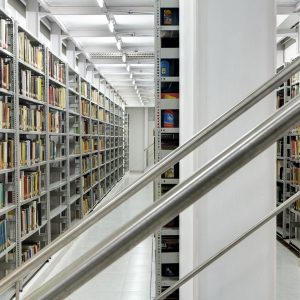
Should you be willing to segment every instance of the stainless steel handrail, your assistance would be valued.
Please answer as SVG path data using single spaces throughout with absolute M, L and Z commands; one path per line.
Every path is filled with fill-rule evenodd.
M 154 299 L 157 300 L 162 300 L 164 299 L 192 279 L 202 271 L 220 258 L 252 234 L 254 233 L 264 225 L 270 221 L 279 214 L 285 209 L 294 203 L 298 200 L 300 200 L 300 191 L 299 191 L 263 218 L 259 222 L 237 238 L 218 252 L 212 256 L 200 265 L 184 276 L 172 286 L 166 290 L 161 294 Z
M 96 223 L 139 191 L 148 184 L 159 176 L 218 132 L 256 104 L 269 94 L 295 73 L 300 70 L 300 56 L 294 62 L 266 82 L 250 95 L 198 133 L 184 144 L 175 150 L 158 163 L 151 168 L 139 179 L 119 194 L 110 202 L 91 214 L 76 225 L 67 231 L 39 252 L 31 259 L 26 262 L 0 281 L 0 294 L 15 284 L 16 281 L 21 280 L 28 274 L 40 266 L 53 255 L 80 235 Z
M 129 251 L 147 237 L 206 194 L 243 166 L 265 150 L 293 126 L 299 122 L 300 106 L 300 96 L 298 96 L 264 122 L 208 163 L 201 169 L 189 178 L 171 190 L 168 194 L 157 201 L 133 220 L 82 256 L 69 266 L 27 297 L 26 299 L 31 300 L 36 299 L 51 300 L 62 299 L 70 295 L 70 294 Z

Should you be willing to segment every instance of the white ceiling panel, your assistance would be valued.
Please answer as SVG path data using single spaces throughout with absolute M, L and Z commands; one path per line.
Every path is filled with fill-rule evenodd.
M 102 15 L 101 16 L 93 15 L 66 15 L 62 16 L 57 16 L 57 19 L 65 25 L 67 29 L 73 29 L 71 30 L 81 29 L 79 30 L 88 29 L 94 29 L 92 28 L 98 29 L 107 28 L 108 21 L 107 20 L 106 16 Z

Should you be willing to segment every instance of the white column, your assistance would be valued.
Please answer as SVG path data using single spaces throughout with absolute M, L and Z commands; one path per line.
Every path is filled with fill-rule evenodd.
M 0 5 L 1 9 L 5 10 L 6 9 L 7 1 L 8 0 L 0 0 Z
M 241 100 L 275 73 L 275 0 L 226 0 L 222 1 L 210 0 L 180 0 L 181 20 L 181 93 L 180 106 L 181 142 L 186 140 Z M 191 208 L 181 215 L 180 232 L 180 270 L 183 275 L 202 262 L 257 222 L 260 218 L 274 208 L 276 203 L 275 176 L 275 149 L 273 146 L 199 201 Z M 258 299 L 275 300 L 275 261 L 276 247 L 275 222 L 266 226 L 202 273 L 195 280 L 180 291 L 181 299 L 198 300 L 249 300 Z M 181 178 L 198 169 L 222 150 L 262 121 L 275 110 L 275 97 L 271 96 L 210 140 L 181 164 Z
M 27 28 L 35 37 L 39 38 L 40 32 L 40 21 L 39 8 L 39 4 L 37 0 L 29 0 L 27 1 L 26 10 L 26 16 Z
M 61 57 L 62 49 L 62 34 L 61 29 L 56 23 L 52 23 L 51 34 L 51 50 L 59 57 Z
M 66 54 L 68 63 L 74 70 L 76 66 L 76 47 L 74 43 L 70 40 L 68 40 L 67 45 L 67 56 Z
M 82 54 L 80 54 L 79 57 L 79 61 L 78 66 L 80 75 L 84 78 L 86 78 L 87 64 L 87 62 L 85 56 Z

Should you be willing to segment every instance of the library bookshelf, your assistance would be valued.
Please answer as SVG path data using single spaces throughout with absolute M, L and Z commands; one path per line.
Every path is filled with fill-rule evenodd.
M 103 198 L 124 175 L 124 109 L 111 89 L 103 83 L 100 92 L 100 80 L 98 87 L 82 77 L 65 62 L 54 54 L 37 39 L 4 12 L 0 11 L 0 194 L 0 278 L 4 277 L 12 270 L 26 261 L 94 209 Z M 7 291 L 6 297 L 11 297 L 15 291 Z
M 300 126 L 293 128 L 277 142 L 277 154 L 276 158 L 277 164 L 277 176 L 276 180 L 277 192 L 277 205 L 280 205 L 290 197 L 300 190 Z M 298 201 L 286 209 L 277 217 L 277 236 L 287 245 L 300 255 L 300 201 Z M 297 73 L 277 89 L 277 108 L 281 107 L 295 97 L 299 95 L 300 74 Z M 286 66 L 284 65 L 277 70 L 278 72 Z
M 156 49 L 155 66 L 156 70 L 155 75 L 156 103 L 155 101 L 156 119 L 155 148 L 155 161 L 158 162 L 172 151 L 179 146 L 179 100 L 180 96 L 179 77 L 179 0 L 156 0 L 155 11 L 155 37 Z M 158 295 L 179 279 L 179 216 L 160 229 L 155 235 L 156 245 L 156 294 Z M 155 190 L 155 200 L 159 199 L 179 183 L 179 164 L 176 164 L 155 181 L 154 192 Z M 179 299 L 179 290 L 170 295 L 167 299 Z

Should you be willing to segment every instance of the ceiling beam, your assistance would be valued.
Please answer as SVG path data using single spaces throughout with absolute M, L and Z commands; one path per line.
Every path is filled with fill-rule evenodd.
M 282 1 L 284 0 L 279 0 L 276 2 L 277 6 L 277 14 L 291 14 L 295 13 L 297 4 L 298 1 L 294 0 Z
M 118 15 L 147 14 L 154 14 L 154 7 L 152 6 L 134 6 L 130 7 L 120 6 L 111 6 L 107 7 L 107 11 L 102 9 L 98 6 L 49 6 L 49 11 L 50 9 L 51 14 L 56 15 L 106 15 L 107 13 L 112 14 Z
M 298 33 L 296 28 L 291 28 L 293 29 L 277 29 L 277 36 L 280 37 L 297 37 Z
M 104 30 L 105 31 L 99 30 L 69 30 L 69 34 L 73 37 L 75 38 L 88 37 L 115 37 L 115 33 L 111 33 L 110 31 Z M 132 30 L 121 27 L 124 29 L 118 29 L 116 33 L 119 37 L 154 37 L 154 34 L 153 29 L 138 29 Z

